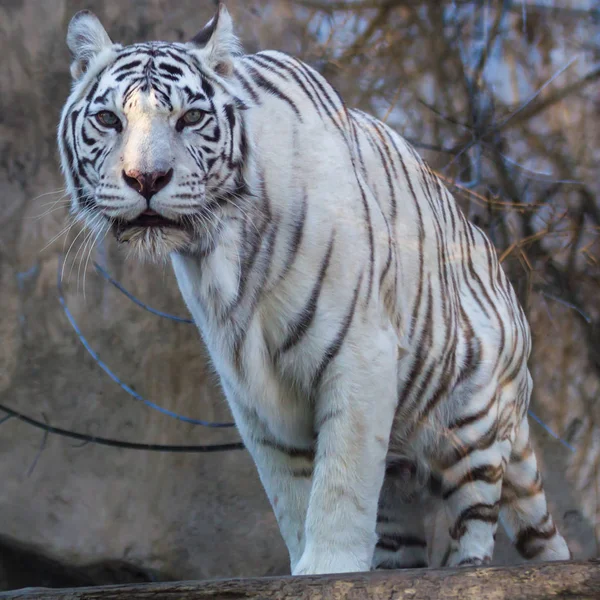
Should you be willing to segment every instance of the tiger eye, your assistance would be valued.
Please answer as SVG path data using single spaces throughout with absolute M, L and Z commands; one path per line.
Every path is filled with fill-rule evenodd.
M 204 116 L 204 112 L 198 109 L 192 109 L 185 113 L 182 119 L 185 125 L 193 125 L 199 123 Z
M 96 117 L 97 121 L 102 125 L 112 128 L 116 128 L 120 125 L 120 121 L 116 115 L 110 111 L 102 111 L 98 113 L 97 112 Z

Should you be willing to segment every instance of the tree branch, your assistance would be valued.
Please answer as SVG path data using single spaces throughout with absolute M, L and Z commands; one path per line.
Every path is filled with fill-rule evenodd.
M 0 593 L 2 600 L 150 600 L 158 599 L 199 600 L 312 600 L 318 598 L 333 600 L 381 600 L 392 599 L 429 600 L 442 597 L 446 600 L 479 600 L 483 598 L 509 598 L 513 600 L 548 600 L 558 598 L 569 598 L 581 600 L 596 600 L 600 594 L 600 563 L 596 561 L 582 562 L 560 562 L 531 564 L 497 568 L 413 569 L 337 575 L 220 580 L 216 581 L 143 584 L 56 590 L 30 588 L 20 591 Z

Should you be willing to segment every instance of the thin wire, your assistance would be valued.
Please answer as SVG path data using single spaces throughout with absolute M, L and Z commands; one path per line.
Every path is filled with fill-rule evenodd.
M 541 294 L 572 309 L 579 313 L 585 321 L 590 325 L 592 321 L 590 317 L 578 307 L 572 303 L 567 301 L 562 298 L 558 297 L 544 291 L 541 291 Z
M 541 426 L 545 429 L 545 431 L 567 448 L 572 452 L 576 452 L 576 450 L 573 446 L 563 439 L 558 435 L 547 425 L 538 417 L 530 410 L 528 410 L 529 416 Z
M 61 277 L 62 255 L 59 263 L 57 275 L 57 288 L 59 301 L 67 318 L 84 347 L 93 359 L 108 376 L 132 397 L 149 407 L 166 415 L 184 422 L 211 428 L 227 428 L 236 426 L 233 422 L 212 422 L 186 417 L 164 408 L 144 398 L 118 377 L 101 359 L 85 338 L 82 333 L 67 305 L 62 289 Z
M 16 418 L 29 425 L 38 428 L 45 432 L 60 436 L 78 440 L 88 443 L 93 443 L 101 445 L 119 448 L 161 452 L 192 453 L 207 453 L 234 450 L 241 450 L 245 448 L 244 444 L 240 442 L 235 443 L 204 445 L 166 445 L 128 442 L 126 441 L 89 435 L 53 426 L 34 419 L 6 406 L 0 404 L 0 410 L 7 414 L 9 418 Z
M 138 299 L 117 281 L 111 277 L 111 275 L 101 266 L 97 262 L 93 262 L 94 266 L 100 275 L 133 302 L 145 310 L 155 315 L 178 322 L 190 324 L 195 324 L 192 319 L 180 317 L 154 309 Z

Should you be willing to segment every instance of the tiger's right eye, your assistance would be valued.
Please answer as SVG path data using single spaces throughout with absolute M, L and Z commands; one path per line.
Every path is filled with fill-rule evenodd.
M 95 115 L 96 120 L 103 126 L 119 130 L 120 131 L 121 127 L 121 123 L 119 119 L 113 112 L 109 111 L 101 111 Z

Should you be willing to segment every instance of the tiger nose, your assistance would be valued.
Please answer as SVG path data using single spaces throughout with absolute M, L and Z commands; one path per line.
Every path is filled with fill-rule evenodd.
M 173 173 L 172 168 L 167 171 L 163 171 L 148 173 L 144 173 L 137 170 L 122 171 L 123 177 L 127 185 L 139 193 L 149 202 L 152 197 L 166 186 L 171 180 Z

